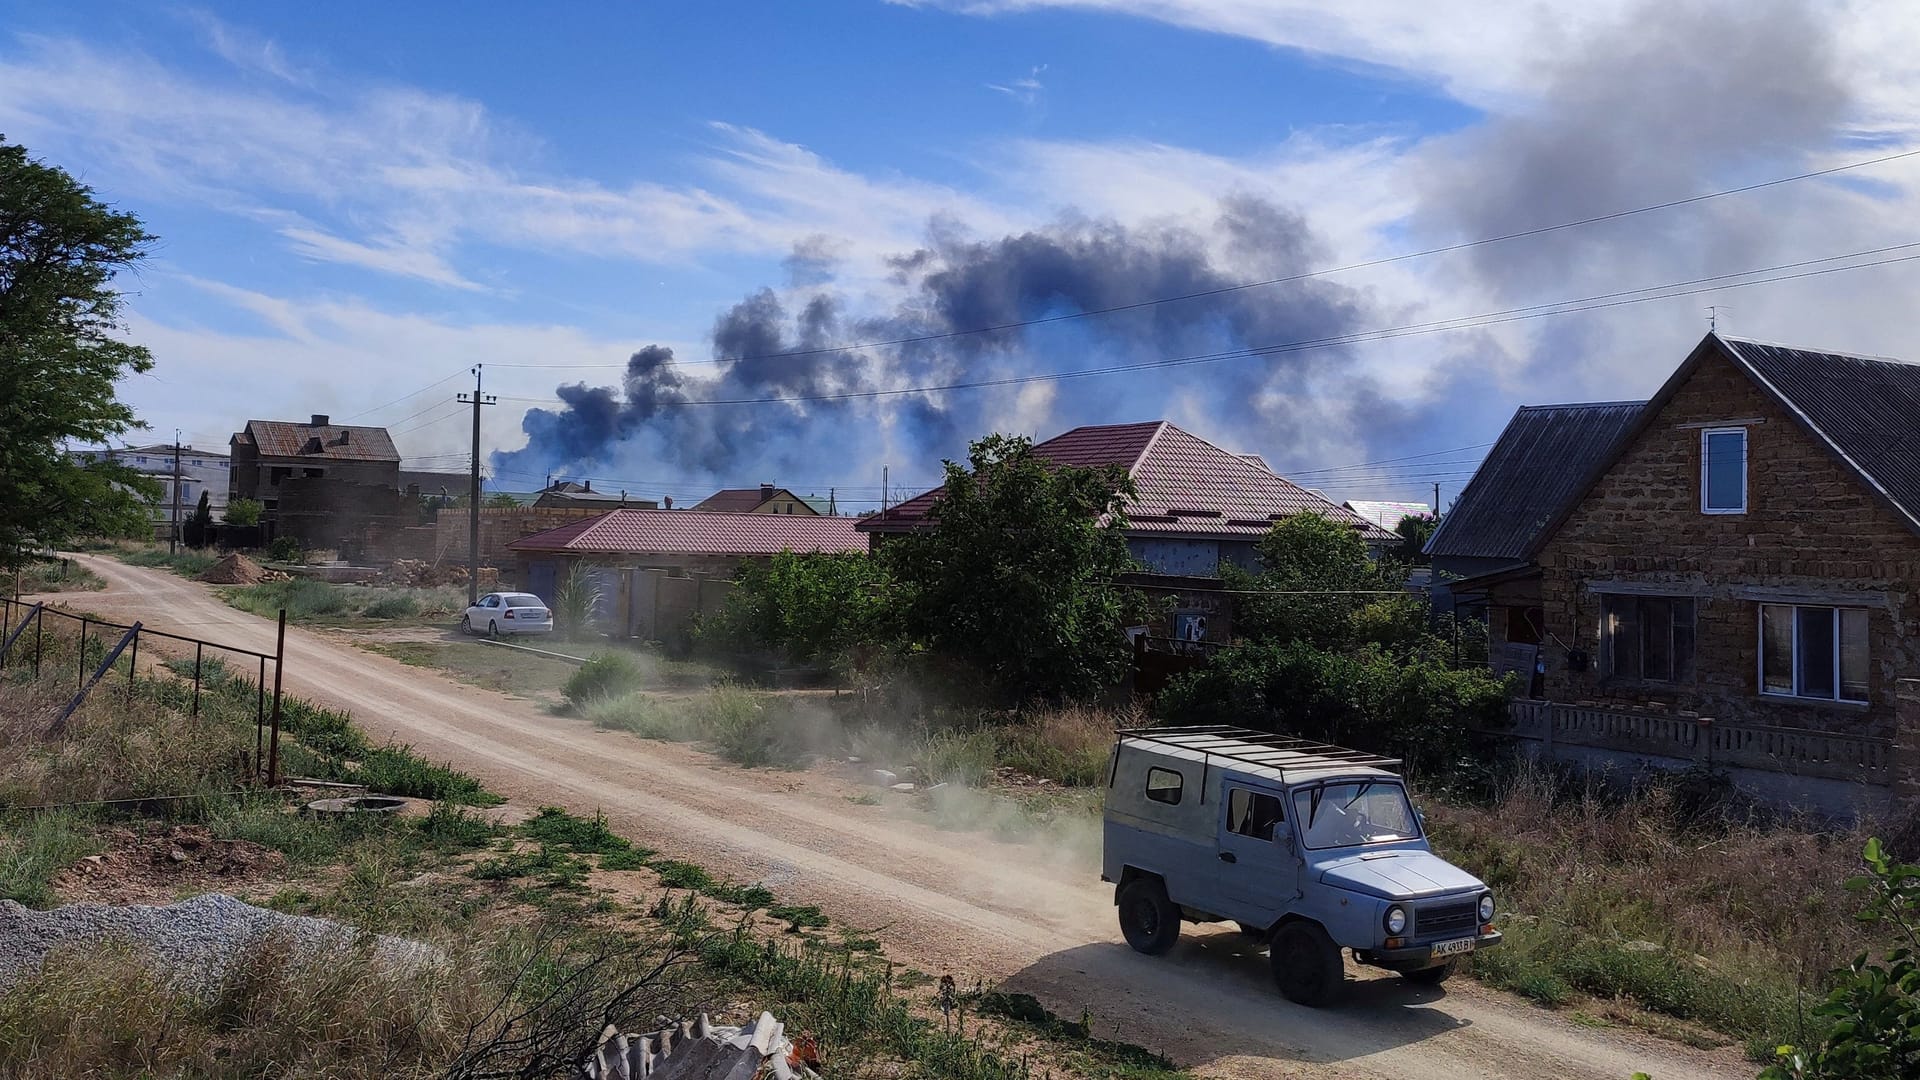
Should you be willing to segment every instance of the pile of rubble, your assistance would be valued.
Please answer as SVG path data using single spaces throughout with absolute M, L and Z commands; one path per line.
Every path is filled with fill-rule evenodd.
M 589 1080 L 778 1080 L 807 1080 L 818 1076 L 814 1068 L 820 1064 L 818 1051 L 810 1038 L 791 1039 L 771 1013 L 762 1012 L 754 1022 L 743 1027 L 713 1026 L 707 1016 L 649 1033 L 622 1033 L 610 1025 L 582 1070 Z
M 469 578 L 468 569 L 464 563 L 438 562 L 410 559 L 396 559 L 381 580 L 385 583 L 408 587 L 458 586 L 467 584 Z M 499 572 L 495 567 L 481 567 L 479 571 L 479 584 L 482 589 L 490 590 L 498 586 Z
M 257 584 L 265 580 L 268 572 L 257 563 L 242 553 L 234 552 L 226 555 L 199 576 L 199 580 L 211 583 L 231 585 L 246 585 Z

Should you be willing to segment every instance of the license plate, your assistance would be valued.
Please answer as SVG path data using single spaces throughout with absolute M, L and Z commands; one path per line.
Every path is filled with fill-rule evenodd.
M 1472 953 L 1475 949 L 1476 941 L 1472 938 L 1463 938 L 1434 944 L 1431 949 L 1431 955 L 1435 957 L 1447 957 Z

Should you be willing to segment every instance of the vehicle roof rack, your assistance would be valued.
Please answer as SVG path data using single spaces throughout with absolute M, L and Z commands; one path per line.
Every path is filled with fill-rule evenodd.
M 1191 726 L 1117 729 L 1116 737 L 1198 752 L 1203 755 L 1203 765 L 1209 765 L 1216 759 L 1275 769 L 1320 769 L 1343 766 L 1397 769 L 1403 760 L 1299 738 L 1226 725 Z

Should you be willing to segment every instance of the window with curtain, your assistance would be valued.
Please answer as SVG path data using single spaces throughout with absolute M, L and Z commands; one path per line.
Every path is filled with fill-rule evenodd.
M 1760 606 L 1760 689 L 1763 694 L 1864 703 L 1869 699 L 1869 618 L 1865 608 L 1764 604 Z
M 1694 677 L 1695 601 L 1690 597 L 1607 595 L 1602 597 L 1602 640 L 1604 671 L 1610 677 L 1656 682 L 1689 683 Z

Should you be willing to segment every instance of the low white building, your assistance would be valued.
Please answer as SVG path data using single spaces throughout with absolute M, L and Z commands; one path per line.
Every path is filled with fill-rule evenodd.
M 179 512 L 182 524 L 191 517 L 203 492 L 208 496 L 213 521 L 220 522 L 229 500 L 229 454 L 225 451 L 167 444 L 155 444 L 141 447 L 84 449 L 69 452 L 75 460 L 86 462 L 113 460 L 149 476 L 160 485 L 161 495 L 152 508 L 155 538 L 165 540 L 172 534 L 174 505 L 173 479 L 177 470 L 180 479 Z

